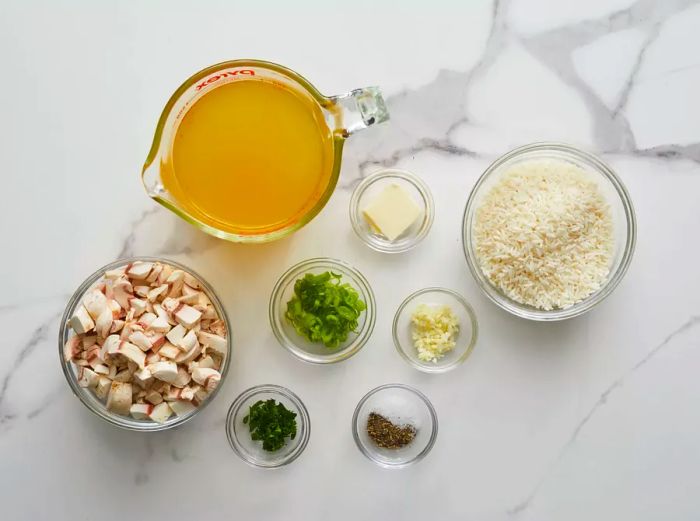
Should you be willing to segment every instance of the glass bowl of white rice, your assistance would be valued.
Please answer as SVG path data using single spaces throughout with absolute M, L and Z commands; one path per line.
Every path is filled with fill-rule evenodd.
M 503 309 L 519 317 L 539 321 L 553 321 L 571 318 L 587 312 L 608 296 L 621 281 L 631 262 L 636 242 L 636 220 L 629 193 L 613 170 L 594 155 L 562 143 L 533 143 L 508 152 L 489 166 L 472 189 L 465 208 L 462 232 L 464 252 L 470 271 L 486 296 Z

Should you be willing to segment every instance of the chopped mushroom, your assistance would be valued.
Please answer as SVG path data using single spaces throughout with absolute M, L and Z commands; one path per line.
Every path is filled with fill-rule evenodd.
M 227 340 L 220 336 L 204 331 L 200 331 L 197 336 L 199 342 L 205 346 L 210 347 L 216 352 L 221 354 L 225 354 L 227 349 Z
M 201 285 L 197 279 L 192 275 L 188 273 L 184 273 L 184 280 L 186 285 L 192 288 L 196 289 L 200 289 Z
M 114 321 L 113 316 L 113 312 L 109 306 L 105 306 L 104 310 L 100 314 L 97 318 L 95 328 L 97 333 L 100 337 L 105 338 L 109 335 Z
M 85 367 L 81 367 L 79 371 L 78 382 L 81 387 L 86 387 L 93 388 L 97 386 L 99 379 L 99 375 L 95 372 L 89 368 Z
M 76 310 L 72 317 L 70 321 L 71 328 L 78 334 L 84 334 L 90 331 L 94 328 L 95 324 L 93 320 L 90 316 L 86 308 L 81 304 Z
M 132 265 L 127 271 L 127 275 L 132 278 L 141 280 L 147 278 L 151 271 L 153 264 L 149 262 L 145 262 L 136 261 Z
M 169 342 L 166 342 L 160 349 L 158 352 L 159 356 L 167 358 L 172 360 L 177 358 L 181 354 L 181 350 Z
M 130 408 L 130 413 L 133 418 L 139 420 L 145 420 L 150 419 L 150 415 L 155 407 L 151 404 L 133 404 Z
M 110 333 L 115 333 L 121 331 L 125 324 L 125 321 L 121 320 L 114 320 L 110 329 Z
M 178 416 L 183 416 L 192 412 L 196 408 L 190 401 L 182 400 L 178 400 L 169 403 L 170 407 L 174 413 Z
M 83 299 L 83 304 L 90 316 L 95 320 L 108 308 L 108 301 L 104 294 L 99 289 L 90 290 Z
M 145 368 L 137 370 L 133 373 L 134 381 L 138 384 L 143 387 L 147 385 L 148 383 L 152 381 L 152 374 L 149 369 Z
M 101 356 L 100 347 L 99 345 L 95 345 L 83 352 L 84 358 L 93 369 L 102 364 L 104 361 Z
M 67 362 L 72 360 L 82 351 L 80 338 L 77 336 L 73 336 L 65 343 L 63 352 L 64 356 L 64 360 Z
M 104 376 L 100 376 L 96 387 L 95 392 L 96 396 L 101 399 L 105 399 L 108 395 L 109 391 L 111 387 L 111 381 L 108 377 Z
M 202 358 L 198 363 L 196 362 L 192 362 L 199 364 L 195 367 L 207 368 L 211 368 L 216 369 L 217 364 L 215 362 L 211 356 L 207 355 Z
M 149 390 L 145 396 L 145 400 L 150 403 L 154 405 L 156 405 L 162 402 L 163 400 L 162 394 L 154 390 Z
M 196 325 L 202 316 L 202 313 L 196 309 L 186 304 L 182 304 L 175 312 L 175 317 L 180 324 L 189 329 Z
M 185 352 L 180 354 L 175 360 L 175 362 L 183 364 L 188 364 L 192 361 L 196 359 L 201 355 L 202 351 L 202 347 L 199 343 L 195 337 L 194 345 L 189 350 Z
M 108 375 L 109 373 L 109 367 L 103 364 L 96 364 L 93 368 L 93 370 L 97 373 L 101 375 Z
M 76 365 L 78 384 L 94 392 L 96 397 L 105 401 L 109 411 L 143 421 L 166 422 L 173 414 L 180 416 L 188 414 L 198 406 L 218 384 L 222 375 L 217 371 L 228 352 L 227 328 L 198 280 L 191 274 L 163 263 L 137 261 L 105 273 L 103 278 L 86 292 L 68 323 L 74 334 L 67 339 L 62 352 L 65 360 Z
M 97 336 L 95 335 L 91 335 L 87 336 L 82 337 L 82 345 L 83 349 L 88 349 L 94 346 L 97 342 Z
M 150 286 L 139 285 L 137 286 L 133 286 L 133 288 L 134 294 L 139 296 L 140 297 L 147 297 L 148 294 L 151 290 Z
M 149 351 L 153 346 L 151 340 L 143 332 L 139 331 L 135 331 L 129 335 L 129 341 L 138 347 L 145 352 Z
M 125 273 L 126 267 L 123 267 L 111 270 L 107 270 L 105 273 L 105 278 L 108 279 L 117 279 L 121 277 Z
M 113 287 L 113 292 L 114 298 L 119 305 L 123 309 L 129 309 L 129 301 L 133 296 L 133 286 L 128 280 L 124 279 L 118 279 L 115 283 Z
M 193 331 L 189 331 L 181 340 L 178 344 L 185 352 L 189 352 L 197 346 L 198 342 L 197 334 Z
M 161 423 L 165 423 L 169 418 L 173 412 L 168 403 L 162 402 L 154 407 L 149 416 L 152 420 Z
M 216 388 L 220 380 L 221 376 L 217 370 L 209 368 L 198 367 L 194 369 L 192 376 L 193 380 L 201 385 L 209 391 L 211 391 Z
M 176 378 L 173 380 L 172 385 L 178 388 L 182 388 L 186 386 L 190 382 L 192 378 L 190 374 L 185 367 L 181 366 L 177 369 L 178 374 Z
M 116 353 L 122 355 L 128 359 L 134 362 L 141 368 L 145 368 L 145 360 L 146 356 L 143 351 L 136 346 L 128 342 L 121 341 L 117 349 Z
M 147 282 L 153 285 L 157 280 L 160 274 L 163 269 L 163 265 L 160 263 L 155 263 L 152 268 L 150 273 L 146 278 L 146 282 Z
M 187 330 L 181 325 L 179 324 L 173 328 L 166 334 L 166 338 L 173 344 L 177 346 L 180 346 L 183 339 L 187 333 Z M 184 347 L 181 349 L 186 350 Z
M 148 328 L 154 331 L 161 333 L 167 333 L 171 330 L 171 326 L 166 318 L 162 316 L 157 316 L 148 326 Z
M 145 329 L 150 327 L 153 322 L 158 318 L 154 313 L 146 312 L 139 319 L 137 323 L 138 326 Z
M 177 379 L 178 375 L 178 368 L 176 363 L 168 361 L 160 361 L 148 366 L 148 368 L 154 377 L 164 382 L 171 383 Z
M 136 298 L 132 298 L 128 300 L 130 306 L 134 311 L 134 317 L 138 317 L 147 311 L 147 301 L 140 299 Z
M 107 399 L 107 409 L 119 414 L 128 415 L 132 402 L 132 384 L 113 381 Z
M 225 323 L 221 320 L 215 320 L 210 324 L 209 329 L 211 333 L 224 337 L 227 333 Z
M 156 302 L 161 295 L 165 295 L 169 288 L 168 284 L 164 284 L 152 289 L 147 293 L 147 297 L 150 302 Z

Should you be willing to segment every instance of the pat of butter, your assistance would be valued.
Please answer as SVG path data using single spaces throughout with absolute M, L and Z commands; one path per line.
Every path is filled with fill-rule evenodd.
M 423 213 L 423 211 L 405 190 L 396 184 L 389 184 L 368 207 L 363 210 L 363 215 L 370 225 L 390 241 L 394 241 L 409 228 L 410 228 Z

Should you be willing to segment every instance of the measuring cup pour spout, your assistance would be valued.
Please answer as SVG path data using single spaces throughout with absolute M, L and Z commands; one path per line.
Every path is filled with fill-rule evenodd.
M 388 120 L 390 116 L 378 87 L 359 88 L 342 95 L 324 96 L 307 80 L 296 72 L 275 63 L 257 60 L 233 60 L 214 65 L 200 71 L 184 82 L 169 99 L 159 119 L 151 148 L 142 171 L 142 181 L 147 194 L 154 200 L 204 232 L 230 241 L 256 243 L 272 241 L 288 235 L 301 228 L 317 215 L 328 201 L 336 186 L 340 171 L 343 146 L 346 139 L 355 133 L 368 127 Z M 172 182 L 175 170 L 173 157 L 173 143 L 178 127 L 195 103 L 220 87 L 237 82 L 262 82 L 275 85 L 292 92 L 304 99 L 311 112 L 315 112 L 326 126 L 330 161 L 324 173 L 324 184 L 306 201 L 303 211 L 278 218 L 269 224 L 242 226 L 205 211 L 187 199 L 193 194 L 184 190 L 181 185 Z M 244 196 L 251 198 L 260 198 L 259 205 L 269 204 L 262 193 L 252 190 Z

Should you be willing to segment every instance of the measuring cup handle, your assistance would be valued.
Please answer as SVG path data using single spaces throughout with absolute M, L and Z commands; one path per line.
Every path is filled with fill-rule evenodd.
M 342 115 L 342 130 L 344 137 L 348 137 L 358 131 L 375 124 L 381 123 L 389 119 L 389 114 L 384 100 L 378 87 L 367 87 L 353 90 L 348 93 L 329 98 L 341 109 Z

